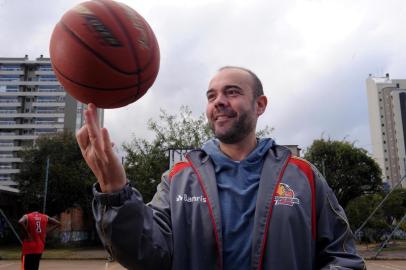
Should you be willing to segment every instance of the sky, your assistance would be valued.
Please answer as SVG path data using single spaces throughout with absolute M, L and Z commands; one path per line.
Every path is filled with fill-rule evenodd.
M 154 84 L 141 99 L 122 108 L 105 110 L 105 124 L 116 146 L 130 141 L 135 137 L 150 139 L 152 135 L 147 129 L 147 119 L 157 119 L 161 109 L 173 114 L 177 113 L 182 105 L 188 105 L 196 117 L 205 112 L 206 100 L 205 94 L 210 80 L 218 68 L 227 65 L 234 65 L 248 68 L 255 72 L 262 81 L 268 100 L 268 108 L 258 121 L 258 129 L 267 126 L 275 128 L 271 136 L 280 144 L 296 144 L 304 150 L 315 140 L 322 137 L 337 140 L 347 140 L 371 152 L 367 99 L 365 81 L 369 74 L 382 77 L 388 72 L 393 79 L 406 79 L 406 30 L 406 1 L 402 0 L 250 0 L 142 0 L 122 1 L 146 18 L 159 42 L 161 58 L 159 74 Z M 41 55 L 48 57 L 49 40 L 54 27 L 66 11 L 83 1 L 69 0 L 0 0 L 0 57 L 22 57 L 27 54 L 32 60 Z

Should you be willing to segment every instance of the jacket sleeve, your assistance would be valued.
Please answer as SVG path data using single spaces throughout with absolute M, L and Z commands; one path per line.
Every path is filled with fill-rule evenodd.
M 171 269 L 172 245 L 172 236 L 169 200 L 169 185 L 164 175 L 161 182 L 157 187 L 157 191 L 152 201 L 147 205 L 144 204 L 140 193 L 128 184 L 120 191 L 115 193 L 101 193 L 97 183 L 93 189 L 94 196 L 92 208 L 96 223 L 97 231 L 104 246 L 111 257 L 128 269 L 146 270 L 151 269 Z
M 343 209 L 339 204 L 333 192 L 322 175 L 313 167 L 315 179 L 316 191 L 317 228 L 316 251 L 316 268 L 325 270 L 330 269 L 366 269 L 364 260 L 357 253 L 354 238 L 345 213 Z

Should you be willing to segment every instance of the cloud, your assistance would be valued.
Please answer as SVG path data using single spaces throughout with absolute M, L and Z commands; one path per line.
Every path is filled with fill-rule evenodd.
M 147 119 L 158 117 L 160 108 L 174 114 L 182 105 L 188 105 L 197 116 L 205 111 L 205 93 L 210 78 L 218 68 L 224 65 L 238 65 L 252 69 L 262 79 L 266 93 L 269 97 L 269 108 L 260 120 L 259 127 L 269 125 L 275 128 L 274 135 L 279 143 L 298 144 L 304 149 L 323 134 L 336 139 L 346 138 L 370 150 L 368 115 L 365 81 L 369 73 L 380 76 L 388 72 L 394 78 L 406 78 L 404 63 L 406 59 L 406 34 L 402 28 L 406 21 L 405 12 L 406 4 L 403 0 L 394 1 L 324 1 L 320 0 L 284 1 L 213 1 L 174 1 L 151 0 L 147 1 L 123 1 L 143 15 L 153 28 L 158 39 L 161 51 L 161 66 L 157 81 L 143 98 L 127 107 L 105 111 L 105 126 L 109 128 L 113 140 L 118 144 L 130 141 L 133 136 L 148 138 L 152 135 L 146 129 Z M 0 55 L 18 57 L 27 54 L 33 59 L 41 54 L 48 55 L 49 38 L 53 28 L 64 12 L 81 1 L 52 0 L 0 0 Z

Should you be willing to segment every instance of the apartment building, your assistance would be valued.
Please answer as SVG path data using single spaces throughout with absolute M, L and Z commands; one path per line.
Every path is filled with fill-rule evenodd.
M 406 130 L 406 79 L 391 79 L 387 73 L 385 77 L 375 77 L 371 75 L 366 79 L 370 128 L 373 156 L 380 166 L 383 174 L 383 179 L 392 187 L 397 185 L 406 173 L 406 146 L 405 142 Z M 406 188 L 406 180 L 404 180 L 401 185 Z
M 16 183 L 13 179 L 14 175 L 18 173 L 21 160 L 18 156 L 18 152 L 22 150 L 24 146 L 32 145 L 39 136 L 45 134 L 51 134 L 65 130 L 70 130 L 74 132 L 83 125 L 83 110 L 85 105 L 77 101 L 67 94 L 57 80 L 52 70 L 50 59 L 42 56 L 30 61 L 27 56 L 20 58 L 0 58 L 0 187 L 16 188 Z M 103 111 L 101 111 L 100 116 L 101 126 L 103 122 Z

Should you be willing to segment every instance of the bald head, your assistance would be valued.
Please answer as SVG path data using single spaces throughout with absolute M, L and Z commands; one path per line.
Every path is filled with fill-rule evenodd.
M 250 70 L 242 67 L 234 66 L 223 66 L 225 67 L 222 67 L 217 71 L 221 71 L 227 69 L 235 69 L 243 71 L 249 74 L 252 79 L 252 83 L 253 95 L 254 100 L 260 96 L 264 95 L 262 83 L 256 74 Z

